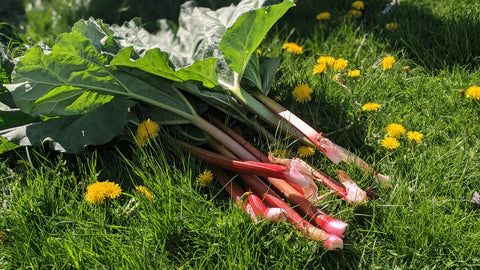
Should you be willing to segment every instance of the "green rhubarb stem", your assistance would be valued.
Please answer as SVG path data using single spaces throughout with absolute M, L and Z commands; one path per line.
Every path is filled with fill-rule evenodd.
M 255 156 L 257 161 L 265 162 L 266 163 L 270 163 L 267 156 L 266 156 L 260 151 L 252 145 L 245 140 L 242 136 L 228 127 L 218 119 L 212 116 L 209 116 L 209 118 L 210 122 L 220 129 L 223 129 L 225 133 L 231 137 L 240 144 L 246 149 L 253 155 Z
M 289 135 L 293 136 L 297 138 L 302 138 L 303 136 L 299 131 L 294 128 L 292 128 L 288 125 L 282 125 L 282 119 L 278 115 L 273 112 L 266 106 L 245 90 L 243 89 L 237 84 L 235 87 L 225 88 L 239 101 L 251 111 L 258 115 L 262 119 L 274 127 L 280 128 L 284 132 Z
M 309 125 L 301 119 L 291 112 L 276 102 L 266 95 L 260 92 L 256 92 L 253 96 L 257 99 L 263 104 L 281 117 L 293 126 L 307 138 L 313 144 L 318 147 L 317 137 L 319 133 Z

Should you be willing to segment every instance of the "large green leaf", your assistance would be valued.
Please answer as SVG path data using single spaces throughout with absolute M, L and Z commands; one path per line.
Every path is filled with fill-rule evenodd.
M 152 34 L 143 29 L 139 20 L 135 19 L 120 26 L 111 26 L 117 41 L 123 47 L 132 46 L 132 49 L 122 50 L 115 58 L 112 64 L 139 68 L 147 72 L 175 81 L 199 80 L 207 87 L 212 88 L 218 84 L 217 79 L 221 77 L 222 81 L 233 84 L 236 76 L 233 71 L 242 74 L 251 54 L 258 46 L 274 23 L 294 4 L 290 1 L 286 0 L 278 5 L 278 1 L 250 0 L 243 0 L 236 6 L 228 6 L 214 11 L 207 8 L 196 7 L 194 2 L 190 1 L 182 5 L 179 20 L 179 26 L 175 27 L 166 20 L 159 20 L 160 31 Z
M 17 105 L 22 111 L 35 115 L 47 115 L 51 116 L 76 115 L 87 113 L 109 102 L 116 96 L 123 96 L 150 103 L 167 109 L 191 115 L 196 113 L 181 93 L 165 82 L 161 83 L 157 80 L 155 86 L 139 77 L 128 74 L 106 66 L 106 58 L 95 49 L 89 40 L 76 30 L 71 33 L 64 34 L 59 37 L 51 53 L 47 55 L 43 54 L 40 48 L 34 47 L 25 54 L 16 67 L 13 77 L 13 84 L 5 86 L 10 90 Z
M 101 35 L 91 34 L 89 38 L 75 30 L 70 33 L 61 35 L 49 54 L 45 54 L 40 47 L 33 47 L 20 59 L 12 75 L 12 84 L 4 85 L 11 93 L 16 105 L 25 113 L 35 116 L 41 115 L 48 116 L 50 120 L 18 126 L 0 131 L 5 138 L 21 145 L 34 145 L 48 141 L 52 141 L 55 149 L 70 152 L 77 152 L 89 144 L 103 144 L 122 131 L 130 116 L 130 108 L 138 101 L 144 102 L 170 112 L 166 121 L 173 123 L 188 123 L 196 114 L 195 110 L 183 95 L 167 81 L 146 73 L 121 71 L 116 66 L 108 66 L 108 58 L 92 45 L 92 41 L 98 40 Z M 82 26 L 82 32 L 92 33 L 89 27 L 98 27 L 94 22 Z
M 101 145 L 111 140 L 123 131 L 125 125 L 132 117 L 131 113 L 126 109 L 134 105 L 134 101 L 123 98 L 117 98 L 112 101 L 90 112 L 82 115 L 66 116 L 47 120 L 42 122 L 36 122 L 1 130 L 0 135 L 13 143 L 25 146 L 40 145 L 44 143 L 51 143 L 53 149 L 64 152 L 75 153 L 82 151 L 86 145 Z
M 268 6 L 258 9 L 250 11 L 244 14 L 236 20 L 233 26 L 227 30 L 220 43 L 219 47 L 222 52 L 224 57 L 232 69 L 237 73 L 242 74 L 248 62 L 251 55 L 256 49 L 264 38 L 267 33 L 274 24 L 276 22 L 294 5 L 292 1 L 286 0 L 281 4 Z
M 72 26 L 72 31 L 77 31 L 85 37 L 90 40 L 91 43 L 98 52 L 103 51 L 107 41 L 109 37 L 113 35 L 113 31 L 109 29 L 108 25 L 104 24 L 101 20 L 94 20 L 92 17 L 88 20 L 81 20 L 75 23 L 73 27 Z
M 20 111 L 18 108 L 10 108 L 10 106 L 3 102 L 3 98 L 7 96 L 6 93 L 0 94 L 0 130 L 3 130 L 21 125 L 27 124 L 29 123 L 41 121 L 40 117 L 32 117 L 32 116 Z M 10 142 L 6 139 L 0 136 L 0 153 L 1 153 L 20 147 L 17 144 Z
M 137 19 L 120 26 L 109 27 L 100 21 L 91 20 L 76 22 L 71 32 L 60 36 L 53 47 L 47 52 L 38 46 L 31 48 L 18 62 L 12 74 L 12 83 L 6 85 L 20 111 L 35 116 L 46 116 L 49 120 L 3 129 L 0 133 L 6 138 L 21 145 L 30 145 L 51 141 L 55 149 L 71 152 L 80 151 L 85 145 L 104 143 L 120 132 L 131 116 L 130 112 L 145 103 L 156 107 L 162 123 L 175 124 L 189 123 L 197 117 L 195 109 L 177 88 L 171 85 L 176 82 L 181 85 L 190 81 L 201 82 L 201 87 L 187 87 L 191 92 L 201 96 L 206 88 L 220 89 L 219 77 L 223 78 L 221 86 L 237 81 L 238 73 L 242 74 L 252 53 L 272 26 L 293 4 L 287 0 L 280 4 L 270 5 L 273 1 L 253 0 L 243 0 L 236 6 L 230 6 L 213 11 L 206 8 L 199 8 L 191 1 L 182 5 L 178 28 L 174 27 L 165 20 L 158 22 L 161 29 L 157 34 L 151 34 L 142 29 Z M 265 88 L 265 82 L 261 82 L 263 69 L 256 61 L 247 76 L 256 88 Z M 203 99 L 226 104 L 232 98 L 220 98 L 210 93 Z M 119 121 L 112 121 L 116 114 L 120 116 Z M 241 113 L 242 108 L 235 108 Z M 139 115 L 145 115 L 138 110 Z
M 145 52 L 144 56 L 136 61 L 132 61 L 132 58 L 135 54 L 132 47 L 128 47 L 123 49 L 118 53 L 110 64 L 111 67 L 119 66 L 126 67 L 136 68 L 172 81 L 181 82 L 189 80 L 194 80 L 202 82 L 205 87 L 213 88 L 217 83 L 217 75 L 215 69 L 217 59 L 213 58 L 209 58 L 195 62 L 191 65 L 184 68 L 181 68 L 175 71 L 171 66 L 167 53 L 157 48 L 151 49 Z

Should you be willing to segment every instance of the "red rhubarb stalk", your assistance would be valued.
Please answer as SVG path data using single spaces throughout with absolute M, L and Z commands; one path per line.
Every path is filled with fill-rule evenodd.
M 286 166 L 276 164 L 259 162 L 257 161 L 243 161 L 221 155 L 195 146 L 183 143 L 183 147 L 195 155 L 206 161 L 222 168 L 240 173 L 249 173 L 261 176 L 281 178 L 305 188 L 309 188 L 310 181 L 295 170 L 291 169 Z
M 316 207 L 291 185 L 282 179 L 271 177 L 267 177 L 267 180 L 278 190 L 292 203 L 298 206 L 300 210 L 313 220 L 313 222 L 325 230 L 325 231 L 342 237 L 345 230 L 348 225 L 342 221 L 334 219 L 324 213 Z M 247 183 L 254 192 L 254 193 L 262 197 L 269 192 L 271 194 L 272 190 L 256 175 L 248 174 L 239 174 L 243 180 Z M 230 152 L 224 148 L 214 144 L 211 145 L 224 155 L 232 158 L 236 157 Z M 280 199 L 281 198 L 277 195 L 276 196 Z M 269 201 L 266 202 L 271 205 Z
M 296 136 L 299 138 L 314 145 L 327 155 L 327 157 L 335 163 L 342 161 L 349 164 L 356 164 L 365 172 L 372 173 L 381 183 L 389 183 L 389 177 L 375 172 L 367 163 L 357 156 L 344 148 L 334 143 L 322 136 L 322 135 L 301 119 L 266 95 L 260 92 L 257 92 L 253 95 L 266 106 L 282 118 L 287 121 L 306 137 Z
M 268 163 L 270 162 L 266 156 L 260 151 L 255 147 L 248 142 L 239 134 L 230 128 L 228 127 L 222 122 L 218 119 L 212 116 L 207 117 L 211 122 L 214 125 L 218 128 L 222 130 L 240 144 L 247 150 L 256 158 L 255 160 L 263 162 Z
M 343 153 L 337 148 L 335 144 L 328 139 L 322 136 L 323 135 L 314 129 L 300 118 L 267 96 L 260 92 L 257 92 L 253 95 L 271 110 L 285 120 L 294 127 L 306 137 L 310 143 L 314 145 L 324 153 L 330 160 L 336 164 L 343 160 Z
M 262 201 L 259 197 L 254 194 L 250 192 L 244 192 L 243 188 L 230 178 L 225 171 L 212 165 L 212 169 L 215 175 L 215 178 L 219 183 L 231 196 L 237 204 L 239 204 L 254 221 L 257 221 L 257 216 L 262 217 L 272 222 L 286 221 L 286 217 L 283 210 L 279 208 L 270 208 L 264 205 Z M 244 197 L 248 197 L 248 199 L 244 199 Z
M 287 159 L 281 159 L 275 158 L 270 153 L 268 157 L 248 142 L 240 135 L 231 129 L 225 126 L 222 122 L 217 119 L 213 117 L 208 117 L 216 127 L 223 130 L 230 136 L 261 161 L 264 162 L 280 163 L 288 166 L 292 166 L 293 160 Z M 343 198 L 347 196 L 347 193 L 344 185 L 335 180 L 324 173 L 316 171 L 308 165 L 306 163 L 304 167 L 309 167 L 306 169 L 297 169 L 309 175 L 312 171 L 312 178 L 320 182 L 328 188 L 334 191 L 338 195 Z M 295 185 L 292 185 L 296 190 L 302 193 L 304 192 L 304 189 Z M 304 194 L 307 199 L 308 195 Z
M 289 207 L 284 201 L 276 197 L 266 194 L 264 199 L 272 206 L 284 209 L 286 215 L 288 219 L 297 229 L 301 233 L 309 238 L 320 241 L 323 241 L 324 246 L 329 249 L 343 249 L 343 241 L 338 235 L 327 233 L 326 231 L 316 227 L 301 217 L 294 209 Z
M 286 220 L 286 216 L 284 211 L 283 209 L 278 207 L 270 208 L 264 205 L 264 204 L 260 198 L 256 195 L 252 193 L 248 197 L 248 201 L 249 203 L 252 207 L 254 212 L 259 216 L 264 217 L 264 218 L 273 222 L 284 221 Z
M 332 249 L 343 248 L 343 241 L 339 236 L 316 227 L 305 220 L 292 208 L 281 199 L 278 196 L 272 195 L 272 191 L 258 176 L 247 174 L 239 174 L 239 175 L 245 183 L 254 193 L 259 195 L 270 206 L 283 209 L 284 212 L 290 222 L 303 234 L 312 239 L 322 241 L 325 247 Z

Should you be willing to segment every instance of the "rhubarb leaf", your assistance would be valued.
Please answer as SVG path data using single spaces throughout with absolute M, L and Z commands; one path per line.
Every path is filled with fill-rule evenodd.
M 64 34 L 59 37 L 51 53 L 47 55 L 43 54 L 40 48 L 34 47 L 26 53 L 16 66 L 12 84 L 5 86 L 10 90 L 17 105 L 22 111 L 35 115 L 42 115 L 55 116 L 84 114 L 97 108 L 109 102 L 116 96 L 123 96 L 146 102 L 158 103 L 162 107 L 166 107 L 189 114 L 195 114 L 194 110 L 182 94 L 170 86 L 167 82 L 159 83 L 161 80 L 155 80 L 156 86 L 142 78 L 125 73 L 106 66 L 108 60 L 95 49 L 87 38 L 77 31 L 71 33 Z
M 178 28 L 165 20 L 159 20 L 160 31 L 153 35 L 142 28 L 139 19 L 134 19 L 119 26 L 112 26 L 111 28 L 117 41 L 124 49 L 112 60 L 112 65 L 119 66 L 134 67 L 167 79 L 179 82 L 190 80 L 197 80 L 202 82 L 205 87 L 212 88 L 219 84 L 218 79 L 222 77 L 222 81 L 232 85 L 235 83 L 235 72 L 242 74 L 251 56 L 272 26 L 288 9 L 294 5 L 291 1 L 286 0 L 279 4 L 268 6 L 264 6 L 279 1 L 245 0 L 234 6 L 225 7 L 214 11 L 206 8 L 196 7 L 194 2 L 190 1 L 183 4 L 181 8 Z M 257 68 L 253 68 L 248 76 L 255 86 L 261 87 Z
M 268 6 L 245 13 L 239 18 L 235 22 L 232 27 L 227 30 L 220 43 L 219 48 L 222 52 L 224 57 L 232 69 L 237 73 L 242 74 L 247 64 L 252 53 L 255 51 L 270 29 L 287 11 L 290 8 L 294 5 L 292 1 L 286 0 L 279 4 Z
M 262 83 L 261 92 L 266 95 L 267 95 L 270 90 L 280 65 L 280 59 L 276 58 L 269 58 L 264 57 L 260 58 L 260 70 L 259 72 L 262 79 Z
M 136 56 L 132 47 L 127 47 L 118 53 L 110 64 L 111 67 L 119 66 L 120 67 L 125 67 L 136 68 L 172 81 L 181 82 L 191 80 L 201 81 L 205 87 L 213 88 L 217 83 L 217 76 L 215 69 L 217 59 L 213 58 L 209 58 L 197 61 L 187 67 L 179 69 L 175 71 L 171 66 L 167 53 L 157 48 L 146 51 L 143 57 L 137 60 L 132 60 L 132 56 Z
M 106 143 L 122 132 L 126 123 L 130 120 L 132 116 L 129 111 L 125 109 L 134 105 L 134 101 L 124 98 L 116 98 L 115 100 L 88 113 L 81 115 L 66 116 L 47 120 L 42 122 L 36 122 L 1 130 L 0 135 L 13 143 L 24 146 L 39 145 L 50 142 L 53 149 L 64 152 L 73 153 L 77 153 L 81 151 L 88 145 L 100 145 Z
M 108 66 L 108 57 L 101 53 L 92 45 L 92 41 L 81 33 L 75 30 L 59 37 L 49 54 L 45 54 L 40 47 L 33 47 L 20 59 L 12 75 L 12 84 L 4 85 L 10 92 L 17 106 L 25 113 L 35 116 L 49 116 L 50 120 L 3 129 L 0 134 L 11 141 L 21 145 L 38 145 L 46 141 L 52 141 L 54 149 L 70 152 L 77 152 L 90 144 L 103 144 L 122 132 L 125 125 L 132 117 L 130 108 L 138 101 L 145 102 L 172 113 L 169 121 L 173 123 L 188 123 L 192 116 L 196 115 L 195 110 L 184 96 L 168 82 L 144 73 L 130 73 Z M 87 28 L 97 26 L 93 23 L 86 26 Z

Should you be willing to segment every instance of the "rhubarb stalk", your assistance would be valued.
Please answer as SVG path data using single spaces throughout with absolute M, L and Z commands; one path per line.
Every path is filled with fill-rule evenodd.
M 365 172 L 372 173 L 377 179 L 383 183 L 389 183 L 389 177 L 375 172 L 367 163 L 357 156 L 344 148 L 334 143 L 322 136 L 322 134 L 317 131 L 301 119 L 291 112 L 266 95 L 260 92 L 257 92 L 253 95 L 266 106 L 276 113 L 302 133 L 305 137 L 297 137 L 308 143 L 312 144 L 321 150 L 331 160 L 335 163 L 342 161 L 348 164 L 356 164 Z M 309 139 L 305 140 L 305 138 Z
M 342 221 L 332 218 L 313 205 L 310 201 L 305 198 L 305 196 L 298 191 L 291 185 L 282 179 L 273 177 L 267 177 L 267 180 L 272 184 L 293 204 L 297 205 L 299 209 L 309 217 L 316 224 L 329 233 L 331 233 L 342 237 L 345 230 L 348 225 Z M 259 195 L 269 192 L 269 193 L 273 192 L 266 185 L 255 173 L 255 171 L 251 171 L 250 174 L 239 174 L 243 179 L 248 178 L 250 187 L 254 186 L 255 190 L 254 192 Z M 217 144 L 212 144 L 213 147 L 224 155 L 234 159 L 235 155 Z M 240 144 L 248 143 L 242 141 Z M 252 180 L 252 177 L 257 180 Z M 278 198 L 281 198 L 277 195 Z

